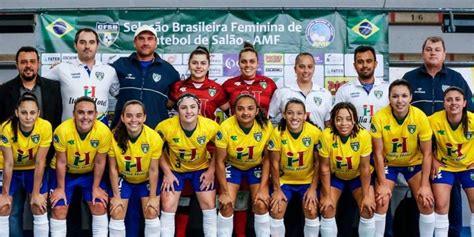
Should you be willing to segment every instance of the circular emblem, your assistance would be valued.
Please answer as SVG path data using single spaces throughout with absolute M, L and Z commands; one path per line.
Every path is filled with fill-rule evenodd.
M 369 22 L 364 22 L 360 24 L 359 29 L 359 33 L 365 36 L 367 36 L 371 35 L 372 31 L 373 31 L 372 24 Z
M 318 48 L 324 48 L 328 46 L 334 41 L 335 37 L 335 29 L 333 25 L 328 21 L 324 19 L 316 19 L 309 22 L 309 23 L 306 28 L 305 34 L 307 40 L 311 46 Z
M 67 31 L 68 27 L 65 22 L 61 21 L 56 21 L 58 22 L 55 22 L 53 26 L 53 30 L 56 34 L 61 35 L 62 35 Z

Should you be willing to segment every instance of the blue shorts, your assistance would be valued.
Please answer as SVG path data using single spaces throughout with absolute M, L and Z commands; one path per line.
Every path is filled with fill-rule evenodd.
M 331 176 L 331 186 L 338 189 L 342 191 L 348 185 L 352 193 L 354 190 L 361 187 L 361 183 L 360 176 L 357 177 L 350 180 L 345 180 L 338 178 L 334 176 Z M 371 175 L 370 185 L 373 185 L 373 176 Z
M 183 173 L 172 171 L 175 176 L 178 180 L 179 181 L 179 185 L 178 186 L 175 182 L 174 184 L 174 188 L 176 192 L 177 191 L 181 192 L 183 189 L 185 185 L 186 180 L 189 180 L 191 184 L 193 191 L 198 192 L 211 191 L 215 190 L 215 186 L 207 190 L 202 190 L 200 189 L 201 181 L 200 183 L 200 178 L 203 173 L 207 171 L 207 169 L 203 169 L 201 170 Z M 163 181 L 163 172 L 162 171 L 158 188 L 159 186 L 160 188 Z
M 285 195 L 289 204 L 293 196 L 293 194 L 298 193 L 301 201 L 303 200 L 304 196 L 304 195 L 309 188 L 310 186 L 310 184 L 282 184 L 280 188 Z M 318 194 L 317 192 L 317 196 L 319 196 Z
M 122 199 L 130 199 L 131 196 L 142 198 L 145 197 L 149 197 L 149 192 L 150 186 L 148 181 L 141 183 L 138 184 L 130 183 L 122 178 L 119 177 L 119 183 L 118 185 L 121 198 Z M 157 188 L 156 195 L 159 196 L 160 194 L 160 190 L 159 185 Z
M 402 173 L 404 177 L 407 182 L 414 176 L 419 172 L 421 171 L 421 165 L 414 165 L 416 166 L 400 167 L 395 167 L 385 166 L 385 170 L 386 178 L 394 182 L 396 184 L 397 180 L 398 173 Z
M 85 174 L 72 174 L 66 173 L 65 180 L 65 192 L 68 203 L 71 199 L 75 188 L 80 188 L 83 196 L 83 199 L 88 202 L 92 202 L 92 189 L 94 178 L 93 171 Z M 51 169 L 49 173 L 50 192 L 52 193 L 57 186 L 57 178 L 55 169 Z M 105 183 L 102 179 L 99 186 L 107 192 L 107 188 Z M 60 206 L 64 206 L 65 204 L 63 200 L 61 200 L 55 205 Z M 96 201 L 100 201 L 98 198 Z
M 16 191 L 19 187 L 23 187 L 29 194 L 31 194 L 33 190 L 34 180 L 34 170 L 14 170 L 12 173 L 12 177 L 10 186 L 9 195 L 12 196 L 14 195 Z M 43 194 L 48 192 L 47 173 L 48 172 L 44 172 L 43 177 L 43 178 L 40 189 L 40 193 Z M 2 193 L 2 190 L 0 190 L 0 193 Z
M 262 172 L 262 168 L 261 166 L 257 166 L 253 168 L 251 168 L 247 170 L 241 170 L 232 166 L 233 165 L 227 164 L 226 165 L 226 176 L 227 182 L 228 182 L 241 185 L 242 179 L 244 177 L 246 178 L 249 185 L 258 184 L 260 183 Z
M 443 170 L 439 170 L 436 176 L 432 182 L 434 184 L 440 183 L 447 184 L 448 184 L 452 186 L 455 180 L 456 180 L 461 184 L 464 189 L 474 187 L 474 169 L 469 170 L 456 172 L 452 172 Z

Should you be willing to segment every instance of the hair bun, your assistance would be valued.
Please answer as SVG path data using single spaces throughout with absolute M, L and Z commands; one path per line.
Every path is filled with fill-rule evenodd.
M 251 43 L 246 41 L 247 42 L 244 42 L 243 48 L 246 49 L 244 48 L 249 48 L 254 49 L 253 43 L 252 45 Z

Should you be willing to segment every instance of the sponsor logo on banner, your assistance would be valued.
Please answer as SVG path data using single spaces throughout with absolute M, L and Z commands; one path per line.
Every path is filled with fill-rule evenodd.
M 344 66 L 342 65 L 326 65 L 325 68 L 325 76 L 343 76 L 344 74 Z
M 77 54 L 73 53 L 63 53 L 61 56 L 61 62 L 68 62 L 70 63 L 76 60 L 77 60 L 78 57 Z
M 224 54 L 223 57 L 224 66 L 224 70 L 223 72 L 224 76 L 236 76 L 240 74 L 240 70 L 238 64 L 238 54 Z
M 381 29 L 367 19 L 364 19 L 358 23 L 353 27 L 352 26 L 352 31 L 358 35 L 365 39 L 367 39 L 373 35 Z
M 163 59 L 169 63 L 175 65 L 181 65 L 183 63 L 182 56 L 181 54 L 163 54 Z
M 45 53 L 41 54 L 41 63 L 44 65 L 49 65 L 61 62 L 61 57 L 60 53 Z
M 282 65 L 270 65 L 268 66 L 264 66 L 264 75 L 269 77 L 278 76 L 276 77 L 284 76 L 284 70 Z
M 59 38 L 61 38 L 65 35 L 66 35 L 74 29 L 70 24 L 61 18 L 58 18 L 47 26 L 46 27 L 47 31 Z
M 210 64 L 213 65 L 222 65 L 223 63 L 223 54 L 219 53 L 214 53 L 210 54 Z
M 284 60 L 284 58 L 283 54 L 274 53 L 270 53 L 268 54 L 264 54 L 264 63 L 265 65 L 270 64 L 283 64 Z
M 344 55 L 339 53 L 328 53 L 324 55 L 324 63 L 325 65 L 330 64 L 344 64 Z
M 284 57 L 284 61 L 285 65 L 294 65 L 295 63 L 296 58 L 298 54 L 295 54 L 291 53 L 289 54 L 285 54 Z
M 120 28 L 119 23 L 115 23 L 115 22 L 111 23 L 107 22 L 96 22 L 96 32 L 98 33 L 99 39 L 99 40 L 104 46 L 109 47 L 117 40 L 120 32 Z
M 222 65 L 214 65 L 212 63 L 209 69 L 209 76 L 212 77 L 218 77 L 223 76 L 223 70 Z
M 334 41 L 335 37 L 335 29 L 333 25 L 328 21 L 321 18 L 310 21 L 306 28 L 305 34 L 308 42 L 312 47 L 319 48 L 323 48 L 327 47 Z
M 101 56 L 100 61 L 105 64 L 111 64 L 117 60 L 122 57 L 127 57 L 131 54 L 130 53 L 126 54 L 118 54 L 102 53 Z

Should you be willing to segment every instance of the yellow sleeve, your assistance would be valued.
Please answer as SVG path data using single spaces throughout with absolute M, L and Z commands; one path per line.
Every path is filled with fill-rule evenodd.
M 361 137 L 360 140 L 362 144 L 361 145 L 362 150 L 361 155 L 363 157 L 370 156 L 370 155 L 372 152 L 372 146 L 371 137 L 369 133 L 367 131 L 363 130 L 361 133 Z
M 115 158 L 116 154 L 115 156 L 115 145 L 116 145 L 115 141 L 113 141 L 111 146 L 110 147 L 109 151 L 108 152 L 108 156 L 111 157 Z
M 1 133 L 1 145 L 4 147 L 10 148 L 11 146 L 11 142 L 10 144 L 8 133 L 9 129 L 6 127 L 10 124 L 4 123 L 5 124 L 1 125 L 3 131 L 0 131 Z
M 281 151 L 281 136 L 280 131 L 277 130 L 279 129 L 274 129 L 269 140 L 268 145 L 268 150 L 271 151 Z
M 372 120 L 372 122 L 370 131 L 370 135 L 375 138 L 382 138 L 382 126 L 381 118 L 380 118 L 382 114 L 380 113 L 376 113 Z
M 268 121 L 267 126 L 265 128 L 265 135 L 266 133 L 265 139 L 266 137 L 265 142 L 266 146 L 267 146 L 271 136 L 273 132 L 273 127 L 270 121 Z
M 227 148 L 228 144 L 227 136 L 227 132 L 225 128 L 221 125 L 219 129 L 216 134 L 216 136 L 215 143 L 216 147 L 221 148 Z
M 48 148 L 51 146 L 52 138 L 52 127 L 50 123 L 48 122 L 46 122 L 45 125 L 42 130 L 41 137 L 40 147 L 43 147 Z
M 418 135 L 420 141 L 428 141 L 432 139 L 432 129 L 431 129 L 429 121 L 425 115 L 422 115 L 417 121 L 420 126 L 420 131 Z
M 101 140 L 98 151 L 100 153 L 106 153 L 110 150 L 112 137 L 112 134 L 108 128 L 105 130 L 103 138 L 101 138 Z
M 152 143 L 153 144 L 152 147 L 153 147 L 152 156 L 151 158 L 154 159 L 160 159 L 161 155 L 162 155 L 163 143 L 164 143 L 162 137 L 157 134 L 153 136 L 154 140 Z
M 330 143 L 331 142 L 327 141 L 326 133 L 325 135 L 324 131 L 320 139 L 320 144 L 319 155 L 322 157 L 326 158 L 330 158 Z
M 165 137 L 165 135 L 167 131 L 166 132 L 166 127 L 164 123 L 167 120 L 165 120 L 161 122 L 155 127 L 154 131 L 155 130 L 161 137 L 162 138 L 166 140 Z
M 66 150 L 67 144 L 66 138 L 64 134 L 64 130 L 62 126 L 59 126 L 55 131 L 53 137 L 53 144 L 56 151 L 61 152 L 65 152 Z

